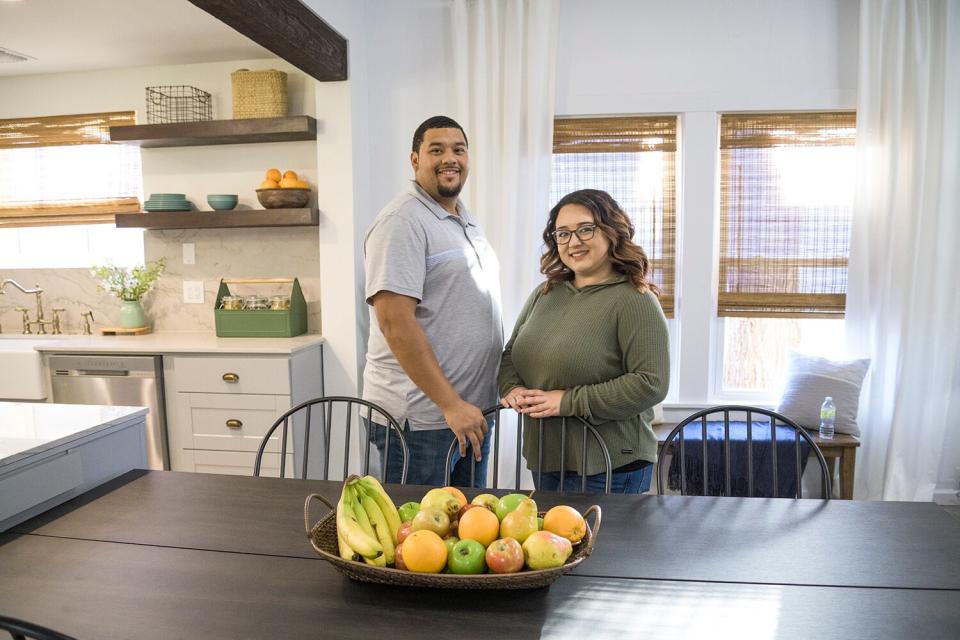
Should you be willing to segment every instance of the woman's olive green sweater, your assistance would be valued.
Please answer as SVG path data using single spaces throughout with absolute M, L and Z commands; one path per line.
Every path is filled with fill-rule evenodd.
M 665 317 L 654 293 L 640 293 L 620 274 L 603 283 L 576 288 L 571 281 L 557 284 L 545 295 L 541 284 L 528 298 L 502 357 L 498 378 L 501 397 L 516 386 L 545 390 L 564 390 L 559 416 L 578 416 L 594 426 L 607 444 L 614 469 L 638 460 L 655 462 L 658 442 L 650 425 L 653 415 L 652 407 L 666 396 L 669 378 L 669 341 Z M 544 419 L 544 471 L 559 471 L 561 417 Z M 565 469 L 582 474 L 582 423 L 577 419 L 567 419 Z M 537 469 L 538 452 L 537 421 L 525 417 L 523 453 L 531 470 Z M 588 435 L 586 476 L 605 471 L 601 451 Z

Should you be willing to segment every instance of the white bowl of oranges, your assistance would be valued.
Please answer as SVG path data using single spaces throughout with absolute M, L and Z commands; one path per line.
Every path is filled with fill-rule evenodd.
M 281 173 L 279 169 L 271 168 L 266 172 L 265 179 L 257 190 L 257 197 L 262 206 L 267 209 L 294 208 L 304 207 L 308 203 L 311 190 L 308 183 L 300 179 L 297 173 L 291 170 Z

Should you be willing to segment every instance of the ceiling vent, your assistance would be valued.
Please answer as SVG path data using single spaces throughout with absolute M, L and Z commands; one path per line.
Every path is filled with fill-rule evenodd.
M 5 63 L 12 63 L 21 62 L 33 59 L 32 57 L 0 46 L 0 64 Z

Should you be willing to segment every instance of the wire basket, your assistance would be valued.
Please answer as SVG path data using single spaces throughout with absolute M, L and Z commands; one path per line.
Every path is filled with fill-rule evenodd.
M 417 573 L 386 567 L 379 567 L 341 558 L 338 551 L 335 506 L 320 494 L 312 494 L 306 497 L 304 509 L 305 528 L 311 544 L 316 552 L 344 575 L 355 581 L 411 587 L 479 590 L 508 590 L 541 588 L 549 585 L 565 574 L 573 570 L 591 554 L 600 528 L 601 512 L 599 505 L 593 505 L 583 513 L 586 519 L 593 513 L 595 519 L 593 527 L 588 524 L 585 537 L 574 546 L 573 553 L 563 566 L 550 569 L 528 570 L 510 574 L 488 574 L 466 575 Z M 331 511 L 311 527 L 309 514 L 311 503 L 319 499 Z
M 146 104 L 147 120 L 149 124 L 159 124 L 204 121 L 212 120 L 212 98 L 211 94 L 195 87 L 184 85 L 146 87 Z

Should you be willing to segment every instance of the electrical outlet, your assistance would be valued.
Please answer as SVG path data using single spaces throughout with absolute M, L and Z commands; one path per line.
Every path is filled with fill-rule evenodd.
M 183 299 L 184 303 L 202 304 L 204 301 L 204 287 L 202 281 L 183 281 Z
M 195 265 L 195 244 L 191 242 L 184 242 L 182 245 L 182 261 L 184 265 Z

